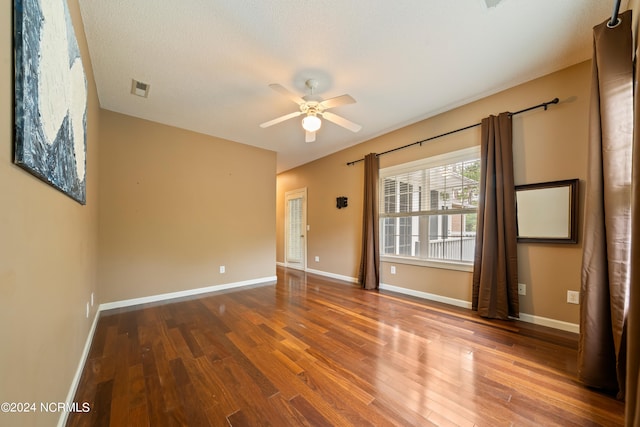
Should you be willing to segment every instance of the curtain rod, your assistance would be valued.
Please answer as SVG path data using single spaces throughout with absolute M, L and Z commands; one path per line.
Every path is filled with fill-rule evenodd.
M 377 154 L 377 157 L 393 152 L 407 148 L 416 145 L 421 145 L 426 142 L 455 133 L 472 128 L 476 127 L 481 125 L 483 123 L 478 123 L 467 126 L 422 140 L 388 150 Z M 508 114 L 512 116 L 538 108 L 542 108 L 546 111 L 549 104 L 555 104 L 559 103 L 559 98 L 555 98 L 548 102 L 544 102 L 540 104 L 518 111 Z M 354 164 L 359 162 L 364 161 L 364 158 L 356 160 L 347 163 L 347 166 L 350 166 Z
M 619 0 L 615 0 L 613 7 L 611 18 L 607 25 L 610 28 L 616 27 L 620 22 L 620 20 L 618 16 L 619 14 L 620 5 L 621 1 Z

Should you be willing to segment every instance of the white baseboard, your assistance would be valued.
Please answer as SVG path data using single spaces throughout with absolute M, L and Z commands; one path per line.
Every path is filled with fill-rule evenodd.
M 310 268 L 302 269 L 286 265 L 286 263 L 282 262 L 276 262 L 277 265 L 285 268 L 289 268 L 297 270 L 305 271 L 305 272 L 319 275 L 331 278 L 348 282 L 353 283 L 358 283 L 358 279 L 356 278 L 338 274 L 323 271 Z
M 356 278 L 338 274 L 307 268 L 306 272 L 319 275 L 339 280 L 352 283 L 358 283 L 358 279 Z
M 387 284 L 381 283 L 380 285 L 380 289 L 387 290 L 394 292 L 408 295 L 424 299 L 443 303 L 451 305 L 468 309 L 471 309 L 471 303 L 467 301 L 463 300 L 456 299 L 426 292 L 409 289 Z
M 529 314 L 524 313 L 520 313 L 519 320 L 529 323 L 535 324 L 552 328 L 574 333 L 580 333 L 580 328 L 579 324 L 576 324 L 557 320 Z
M 261 278 L 224 284 L 216 285 L 193 289 L 168 293 L 154 295 L 150 296 L 112 302 L 100 304 L 99 309 L 101 311 L 161 301 L 213 292 L 227 290 L 242 287 L 268 283 L 277 281 L 277 276 L 272 276 Z
M 470 309 L 472 308 L 472 303 L 467 301 L 451 298 L 429 293 L 395 286 L 381 283 L 380 285 L 380 289 L 387 290 L 403 294 L 409 295 L 428 300 L 440 302 L 459 307 Z M 579 325 L 571 323 L 520 312 L 520 316 L 517 320 L 525 322 L 548 327 L 574 333 L 579 333 Z
M 276 265 L 285 268 L 301 271 L 306 271 L 305 267 L 301 266 L 303 265 L 296 264 L 292 264 L 290 265 L 286 263 L 282 262 L 276 262 Z
M 99 319 L 100 309 L 98 308 L 96 312 L 91 326 L 87 336 L 81 357 L 65 401 L 67 408 L 72 406 L 73 400 L 75 396 L 80 379 L 88 357 L 96 327 Z M 62 427 L 66 425 L 69 412 L 65 411 L 61 411 L 57 426 Z

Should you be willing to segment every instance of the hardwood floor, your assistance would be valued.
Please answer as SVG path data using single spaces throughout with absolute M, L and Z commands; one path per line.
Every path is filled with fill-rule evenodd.
M 575 381 L 577 336 L 520 322 L 488 322 L 466 310 L 381 291 L 363 291 L 354 285 L 278 267 L 278 284 L 217 293 L 173 302 L 102 312 L 74 402 L 90 402 L 91 412 L 70 414 L 67 426 L 302 426 L 439 426 L 623 426 L 625 405 L 613 398 L 584 387 Z

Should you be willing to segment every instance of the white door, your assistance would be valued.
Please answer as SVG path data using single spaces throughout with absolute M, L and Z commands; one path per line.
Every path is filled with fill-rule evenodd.
M 306 270 L 306 188 L 298 190 L 290 191 L 285 194 L 285 265 L 289 267 Z

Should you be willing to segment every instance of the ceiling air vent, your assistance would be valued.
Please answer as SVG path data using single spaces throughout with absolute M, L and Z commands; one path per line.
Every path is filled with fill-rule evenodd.
M 495 7 L 504 0 L 481 0 L 481 3 L 487 8 L 491 8 Z
M 137 96 L 144 97 L 142 98 L 147 98 L 149 93 L 150 85 L 149 84 L 132 79 L 132 84 L 131 93 Z

